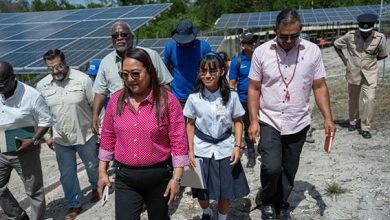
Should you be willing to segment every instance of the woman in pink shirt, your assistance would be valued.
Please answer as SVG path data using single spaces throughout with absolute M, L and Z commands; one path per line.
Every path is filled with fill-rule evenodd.
M 110 160 L 115 160 L 115 214 L 117 220 L 126 219 L 139 219 L 143 203 L 146 203 L 149 219 L 169 219 L 168 212 L 168 206 L 174 202 L 180 189 L 180 184 L 184 166 L 188 165 L 188 146 L 183 113 L 178 100 L 168 91 L 159 85 L 156 71 L 148 54 L 142 49 L 135 48 L 127 51 L 123 60 L 122 69 L 119 73 L 124 83 L 124 88 L 113 94 L 108 104 L 103 122 L 99 155 L 99 175 L 98 190 L 101 197 L 104 186 L 112 186 L 106 171 Z

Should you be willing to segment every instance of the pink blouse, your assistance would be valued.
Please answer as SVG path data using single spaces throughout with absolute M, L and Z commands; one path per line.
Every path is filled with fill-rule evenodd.
M 163 98 L 161 98 L 161 113 L 159 125 L 157 124 L 156 115 L 156 107 L 152 105 L 153 97 L 152 92 L 148 95 L 146 99 L 140 103 L 137 113 L 130 103 L 124 102 L 122 115 L 117 115 L 116 111 L 118 99 L 123 90 L 122 89 L 112 95 L 107 107 L 103 122 L 99 155 L 99 159 L 103 161 L 110 161 L 114 158 L 120 163 L 135 167 L 142 166 L 148 166 L 165 161 L 172 155 L 173 167 L 183 167 L 189 164 L 188 153 L 188 141 L 186 133 L 184 117 L 179 101 L 171 93 L 167 91 L 167 109 Z

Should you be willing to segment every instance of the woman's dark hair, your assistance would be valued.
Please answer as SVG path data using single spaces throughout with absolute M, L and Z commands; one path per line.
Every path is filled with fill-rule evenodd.
M 226 68 L 224 60 L 216 53 L 215 52 L 211 52 L 203 56 L 199 63 L 198 67 L 198 71 L 200 71 L 203 69 L 214 70 L 219 68 L 225 71 L 226 71 Z M 226 77 L 222 75 L 219 79 L 218 84 L 221 94 L 224 106 L 227 103 L 230 97 L 230 88 Z M 200 92 L 201 96 L 204 97 L 204 92 L 205 86 L 199 76 L 198 77 L 196 83 L 195 89 L 193 93 L 197 93 Z
M 297 20 L 300 24 L 301 22 L 298 12 L 296 10 L 289 8 L 287 8 L 283 10 L 277 15 L 276 21 L 276 25 L 278 26 L 282 24 L 284 25 L 288 25 L 296 22 Z
M 161 116 L 161 108 L 162 104 L 161 98 L 164 97 L 164 102 L 166 109 L 168 105 L 167 100 L 167 95 L 166 90 L 160 87 L 157 75 L 157 72 L 152 62 L 150 57 L 146 51 L 142 49 L 138 48 L 130 48 L 125 51 L 124 57 L 122 61 L 122 70 L 123 68 L 123 63 L 125 60 L 130 58 L 135 59 L 142 63 L 144 68 L 145 68 L 150 77 L 150 85 L 152 89 L 153 101 L 153 107 L 156 106 L 156 117 L 158 124 Z M 126 85 L 119 97 L 117 104 L 117 108 L 116 113 L 120 116 L 123 112 L 123 103 L 132 92 Z

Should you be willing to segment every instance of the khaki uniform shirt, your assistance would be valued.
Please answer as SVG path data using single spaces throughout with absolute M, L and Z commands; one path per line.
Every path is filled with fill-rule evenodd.
M 37 89 L 41 92 L 47 103 L 54 118 L 53 137 L 54 142 L 64 146 L 79 145 L 85 144 L 93 135 L 91 128 L 90 128 L 92 120 L 92 110 L 94 95 L 92 88 L 92 80 L 84 73 L 74 69 L 70 69 L 65 79 L 61 81 L 54 80 L 51 74 L 48 75 L 38 82 Z
M 99 94 L 110 95 L 123 88 L 124 88 L 123 82 L 118 73 L 121 68 L 121 64 L 122 60 L 117 54 L 115 50 L 109 54 L 105 56 L 101 62 L 94 84 L 93 89 L 95 93 Z M 166 67 L 161 58 L 156 51 L 146 48 L 138 47 L 137 48 L 143 49 L 148 53 L 157 72 L 158 77 L 161 85 L 169 84 L 173 80 L 172 76 L 169 71 Z
M 365 41 L 358 30 L 353 30 L 338 39 L 334 43 L 335 47 L 347 50 L 347 71 L 346 76 L 348 83 L 357 85 L 361 84 L 362 75 L 364 76 L 369 84 L 373 84 L 377 83 L 378 74 L 377 57 L 386 57 L 388 53 L 386 46 L 386 40 L 385 36 L 381 33 L 374 31 L 372 33 Z

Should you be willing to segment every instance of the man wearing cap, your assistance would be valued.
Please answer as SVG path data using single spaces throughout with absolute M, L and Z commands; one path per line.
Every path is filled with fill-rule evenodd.
M 117 21 L 112 25 L 111 32 L 112 43 L 115 50 L 105 56 L 101 62 L 93 88 L 95 93 L 93 112 L 93 116 L 92 129 L 95 134 L 99 134 L 100 120 L 100 114 L 107 97 L 108 96 L 123 88 L 123 83 L 118 72 L 121 69 L 122 57 L 127 49 L 133 47 L 133 34 L 128 24 L 123 21 Z M 150 57 L 155 68 L 161 85 L 166 85 L 168 88 L 173 78 L 158 53 L 152 49 L 139 47 L 136 48 L 140 48 L 146 51 Z
M 87 73 L 93 82 L 95 81 L 97 75 L 97 71 L 98 72 L 101 61 L 99 60 L 92 60 L 89 62 L 89 66 L 87 72 Z
M 386 58 L 388 54 L 386 46 L 386 39 L 383 34 L 373 30 L 374 25 L 378 18 L 375 14 L 363 14 L 357 17 L 359 28 L 349 32 L 335 41 L 334 44 L 334 48 L 346 67 L 346 78 L 348 82 L 349 104 L 349 120 L 350 124 L 348 130 L 351 131 L 358 129 L 359 133 L 365 138 L 371 138 L 370 130 L 373 114 L 375 92 L 378 76 L 378 70 L 377 61 Z M 362 109 L 361 120 L 359 120 L 359 102 L 360 92 L 362 92 L 363 107 Z M 346 49 L 347 53 L 346 57 L 341 49 Z
M 255 157 L 255 153 L 254 144 L 249 138 L 248 133 L 248 129 L 250 124 L 247 103 L 248 87 L 249 79 L 248 77 L 251 64 L 252 55 L 256 47 L 258 36 L 251 33 L 242 33 L 240 36 L 240 42 L 241 52 L 238 56 L 233 58 L 230 65 L 229 76 L 229 83 L 231 88 L 237 89 L 239 95 L 240 101 L 246 112 L 243 118 L 244 126 L 245 141 L 247 146 L 248 154 L 247 153 L 248 159 L 247 167 L 252 168 L 256 165 Z
M 200 29 L 193 26 L 193 24 L 189 21 L 184 19 L 179 22 L 176 27 L 171 33 L 172 40 L 168 41 L 165 47 L 164 54 L 164 62 L 171 72 L 174 78 L 171 85 L 173 94 L 178 98 L 183 107 L 190 93 L 193 91 L 197 77 L 198 64 L 202 56 L 210 52 L 212 47 L 204 40 L 195 39 Z
M 24 185 L 24 189 L 31 205 L 31 220 L 40 220 L 44 219 L 46 206 L 40 156 L 40 139 L 53 123 L 49 108 L 41 94 L 33 88 L 15 79 L 13 68 L 8 62 L 0 61 L 0 130 L 10 131 L 17 128 L 30 127 L 34 131 L 29 138 L 17 138 L 21 145 L 16 151 L 7 151 L 3 150 L 0 154 L 0 206 L 9 219 L 25 220 L 30 219 L 25 211 L 19 204 L 7 187 L 13 168 L 20 177 Z M 5 140 L 1 140 L 2 144 L 6 144 Z M 11 146 L 8 141 L 7 148 Z

